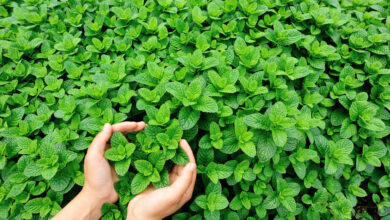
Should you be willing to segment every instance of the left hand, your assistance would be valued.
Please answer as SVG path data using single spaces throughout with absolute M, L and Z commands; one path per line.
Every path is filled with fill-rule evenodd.
M 118 176 L 115 171 L 115 170 L 104 157 L 104 152 L 110 147 L 107 143 L 110 139 L 113 132 L 121 132 L 125 133 L 143 130 L 145 126 L 145 122 L 122 122 L 111 126 L 110 124 L 105 124 L 103 130 L 95 137 L 90 146 L 85 157 L 84 165 L 85 183 L 82 191 L 83 191 L 91 196 L 90 198 L 94 198 L 103 203 L 115 203 L 118 199 L 118 195 L 114 188 L 114 183 L 119 180 Z
M 115 132 L 121 132 L 125 134 L 129 132 L 133 132 L 143 130 L 146 125 L 144 122 L 124 122 L 112 125 L 106 123 L 103 129 L 94 139 L 89 147 L 84 160 L 84 167 L 85 183 L 80 193 L 63 209 L 52 219 L 97 219 L 101 217 L 100 207 L 105 203 L 115 203 L 118 199 L 118 195 L 114 188 L 114 183 L 119 180 L 119 179 L 114 169 L 104 157 L 104 152 L 110 147 L 107 143 L 110 139 L 114 131 Z

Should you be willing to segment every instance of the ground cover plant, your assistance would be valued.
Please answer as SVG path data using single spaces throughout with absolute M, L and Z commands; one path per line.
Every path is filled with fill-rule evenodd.
M 104 154 L 112 163 L 121 179 L 115 186 L 121 198 L 117 204 L 103 206 L 104 219 L 125 219 L 127 202 L 150 184 L 160 188 L 169 184 L 168 171 L 173 164 L 185 164 L 188 160 L 177 144 L 181 138 L 186 138 L 192 147 L 198 164 L 198 176 L 193 199 L 171 218 L 176 219 L 352 219 L 389 219 L 390 207 L 390 85 L 389 43 L 390 39 L 390 2 L 386 0 L 145 0 L 0 0 L 0 219 L 47 219 L 56 214 L 83 186 L 82 162 L 88 145 L 105 123 L 117 123 L 125 120 L 144 121 L 148 124 L 146 130 L 126 137 L 116 132 L 111 139 L 112 148 Z

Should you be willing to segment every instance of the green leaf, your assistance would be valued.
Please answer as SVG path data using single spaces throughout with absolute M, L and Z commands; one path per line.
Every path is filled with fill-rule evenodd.
M 127 137 L 124 137 L 122 133 L 118 132 L 114 132 L 111 138 L 110 142 L 112 147 L 115 148 L 121 146 L 126 146 L 126 145 L 128 142 L 126 138 Z
M 351 189 L 352 194 L 358 197 L 366 197 L 367 195 L 367 194 L 364 189 L 363 189 L 356 185 L 353 185 L 349 186 L 350 191 Z
M 179 121 L 177 119 L 173 119 L 175 120 L 172 120 L 170 125 L 168 126 L 166 130 L 166 134 L 171 138 L 171 140 L 176 142 L 177 144 L 180 141 L 183 135 L 183 131 L 181 127 L 180 126 Z
M 203 13 L 201 9 L 197 6 L 195 6 L 192 10 L 192 18 L 194 22 L 198 24 L 202 24 L 205 20 L 207 17 L 203 15 Z
M 207 113 L 214 113 L 218 111 L 218 106 L 216 102 L 213 98 L 206 96 L 201 96 L 197 103 L 197 104 L 192 106 L 195 110 Z
M 215 206 L 216 210 L 222 210 L 226 208 L 229 204 L 229 201 L 226 199 L 227 198 L 221 195 L 218 195 L 215 199 Z
M 303 37 L 301 33 L 297 30 L 293 29 L 288 29 L 290 30 L 283 30 L 279 35 L 278 33 L 277 41 L 280 45 L 285 46 L 293 44 L 299 41 Z
M 89 131 L 99 131 L 101 130 L 103 125 L 102 121 L 96 118 L 93 118 L 89 117 L 84 119 L 80 122 L 79 128 L 82 130 Z
M 179 114 L 178 118 L 181 126 L 183 130 L 188 130 L 194 127 L 200 118 L 200 113 L 201 112 L 192 110 L 190 107 L 183 107 L 185 108 L 181 108 Z
M 240 196 L 235 196 L 232 201 L 231 201 L 229 205 L 230 209 L 234 210 L 238 210 L 242 209 L 243 205 L 242 205 L 240 200 L 239 197 Z
M 200 34 L 196 40 L 196 47 L 202 51 L 206 51 L 210 46 L 208 42 L 207 37 L 205 35 L 201 34 L 201 36 Z
M 187 98 L 190 100 L 197 100 L 200 96 L 202 92 L 202 84 L 201 80 L 195 80 L 191 82 L 185 93 Z
M 178 82 L 170 82 L 165 85 L 166 91 L 176 98 L 181 101 L 186 97 L 185 93 L 187 89 L 186 86 Z
M 225 165 L 221 164 L 217 164 L 215 168 L 215 170 L 217 174 L 219 179 L 225 179 L 232 175 L 233 171 L 231 168 Z
M 49 180 L 53 178 L 57 172 L 58 171 L 58 167 L 56 166 L 52 167 L 49 167 L 42 169 L 41 173 L 43 178 L 47 180 Z
M 271 195 L 267 196 L 263 202 L 263 207 L 266 209 L 274 209 L 279 206 L 279 202 L 280 203 L 276 196 L 273 194 L 269 194 Z
M 242 55 L 246 53 L 247 45 L 245 41 L 240 37 L 239 37 L 235 40 L 234 45 L 234 51 L 235 51 L 237 55 Z
M 186 165 L 189 161 L 189 159 L 187 154 L 181 147 L 177 149 L 176 152 L 175 156 L 172 159 L 172 160 L 175 164 L 182 165 Z
M 282 199 L 281 198 L 281 202 L 286 209 L 291 212 L 294 212 L 296 208 L 296 203 L 294 199 L 295 198 L 290 197 L 286 197 Z
M 24 209 L 29 212 L 34 213 L 34 214 L 39 213 L 44 204 L 43 203 L 43 198 L 35 198 L 29 201 L 24 205 Z
M 156 120 L 160 125 L 164 125 L 165 124 L 169 121 L 170 117 L 170 104 L 168 103 L 164 103 L 158 111 L 156 115 Z
M 195 203 L 200 207 L 203 209 L 206 209 L 207 205 L 207 197 L 205 195 L 201 195 L 199 196 L 195 199 Z
M 282 102 L 276 102 L 272 107 L 272 111 L 269 116 L 270 120 L 275 123 L 279 122 L 282 119 L 286 117 L 287 113 L 286 107 L 284 103 Z
M 240 147 L 243 152 L 250 157 L 255 157 L 256 155 L 256 147 L 254 143 L 252 142 L 248 142 L 244 144 L 240 144 Z
M 135 195 L 143 191 L 148 187 L 150 183 L 149 178 L 146 177 L 140 173 L 137 173 L 131 183 L 131 192 L 134 196 Z
M 55 191 L 61 191 L 65 190 L 65 189 L 68 185 L 70 181 L 70 177 L 62 175 L 60 174 L 62 173 L 59 173 L 53 177 L 49 182 L 50 183 L 50 187 Z
M 274 129 L 273 131 L 272 129 L 272 136 L 274 143 L 275 141 L 276 146 L 282 147 L 283 146 L 287 143 L 287 133 L 283 130 L 278 129 Z
M 274 155 L 276 153 L 277 147 L 274 142 L 269 136 L 265 134 L 261 134 L 260 136 L 259 134 L 259 139 L 257 145 L 257 150 L 256 150 L 259 161 L 264 163 L 265 162 L 269 161 Z
M 15 197 L 22 193 L 25 188 L 27 184 L 28 183 L 21 183 L 17 184 L 14 184 L 11 188 L 8 194 L 9 197 Z
M 91 162 L 89 146 L 104 136 L 101 132 L 105 123 L 113 124 L 113 136 L 104 138 L 104 162 L 113 166 L 120 179 L 113 185 L 119 197 L 117 204 L 102 205 L 102 220 L 125 219 L 127 204 L 139 193 L 150 185 L 156 188 L 169 187 L 175 169 L 188 163 L 189 157 L 179 144 L 182 138 L 188 141 L 197 163 L 197 179 L 193 196 L 196 202 L 184 206 L 170 218 L 195 220 L 240 219 L 370 219 L 371 210 L 384 219 L 390 214 L 388 193 L 390 174 L 389 143 L 390 129 L 390 31 L 389 0 L 335 0 L 314 1 L 274 0 L 218 0 L 96 1 L 0 0 L 0 219 L 49 219 L 56 215 L 84 184 L 84 163 Z M 147 125 L 144 130 L 135 125 L 117 123 L 145 121 Z M 364 209 L 366 199 L 373 199 L 369 209 Z
M 262 115 L 258 113 L 253 113 L 255 114 L 251 114 L 244 117 L 244 122 L 249 126 L 258 129 L 264 129 L 268 130 L 270 126 L 270 123 L 267 116 Z
M 27 165 L 24 170 L 23 174 L 28 177 L 35 176 L 39 176 L 41 174 L 41 170 L 42 168 L 36 165 L 38 164 L 35 163 L 31 163 Z
M 115 169 L 116 173 L 120 176 L 124 176 L 128 171 L 130 166 L 131 160 L 130 158 L 123 160 L 115 163 Z
M 121 145 L 117 146 L 119 147 L 112 147 L 105 152 L 104 155 L 106 159 L 113 161 L 119 161 L 123 160 L 126 156 L 125 152 L 125 148 Z
M 338 141 L 337 141 L 336 145 L 338 149 L 341 149 L 344 154 L 350 154 L 352 152 L 353 148 L 353 142 L 348 139 L 342 139 Z
M 136 160 L 134 164 L 136 169 L 137 169 L 137 171 L 141 173 L 145 176 L 148 176 L 152 174 L 153 172 L 153 166 L 149 161 L 143 160 Z
M 325 162 L 325 171 L 326 173 L 331 175 L 335 173 L 336 173 L 337 169 L 338 169 L 338 165 L 337 164 L 334 160 L 330 159 L 329 160 L 327 156 Z
M 364 122 L 363 127 L 364 127 L 369 130 L 376 131 L 381 131 L 385 130 L 386 126 L 383 121 L 380 121 L 382 120 L 376 118 L 372 118 L 371 120 Z

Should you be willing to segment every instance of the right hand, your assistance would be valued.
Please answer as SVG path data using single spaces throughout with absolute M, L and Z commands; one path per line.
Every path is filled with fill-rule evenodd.
M 155 188 L 151 185 L 143 192 L 139 194 L 131 200 L 128 206 L 127 219 L 130 220 L 159 220 L 171 215 L 183 206 L 187 202 L 191 199 L 196 179 L 196 164 L 194 156 L 190 146 L 189 145 L 186 140 L 182 139 L 179 144 L 189 157 L 189 163 L 185 165 L 175 165 L 172 171 L 169 175 L 170 181 L 170 186 L 158 189 Z

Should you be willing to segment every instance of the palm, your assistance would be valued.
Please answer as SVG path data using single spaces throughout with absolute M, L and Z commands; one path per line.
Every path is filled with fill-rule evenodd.
M 136 196 L 129 204 L 129 206 L 133 206 L 137 207 L 140 203 L 148 206 L 152 211 L 148 214 L 151 216 L 158 216 L 162 211 L 167 212 L 174 212 L 178 208 L 174 204 L 181 206 L 187 201 L 173 200 L 167 202 L 167 198 L 170 198 L 170 192 L 167 187 L 163 188 L 156 189 L 155 187 L 151 185 L 144 191 Z M 183 170 L 184 166 L 180 165 L 176 165 L 170 174 L 169 173 L 170 184 L 174 184 L 178 178 L 183 175 Z M 184 196 L 180 199 L 185 198 Z M 187 189 L 189 191 L 192 189 Z M 185 192 L 187 194 L 190 192 Z
M 100 192 L 101 196 L 105 198 L 109 198 L 110 202 L 114 202 L 118 199 L 118 195 L 114 188 L 114 183 L 119 180 L 119 179 L 116 173 L 105 158 L 101 157 L 103 158 L 95 159 L 89 162 L 86 159 L 85 168 L 85 177 L 88 181 L 86 183 L 90 188 Z
M 110 147 L 107 143 L 110 139 L 113 132 L 120 132 L 125 133 L 142 130 L 145 126 L 145 122 L 122 122 L 108 127 L 108 130 L 100 132 L 95 138 L 91 144 L 88 150 L 87 154 L 85 158 L 84 168 L 85 176 L 85 188 L 98 196 L 107 202 L 113 203 L 118 200 L 118 195 L 114 188 L 114 183 L 119 180 L 119 179 L 114 169 L 104 157 L 104 151 Z
M 195 160 L 191 148 L 185 140 L 182 140 L 180 145 L 190 158 L 190 163 L 188 163 L 193 165 L 192 171 L 188 166 L 178 165 L 175 166 L 169 175 L 170 182 L 170 186 L 157 189 L 151 185 L 144 191 L 131 200 L 128 206 L 130 214 L 133 218 L 148 219 L 160 219 L 172 214 L 185 204 L 192 196 L 193 191 L 196 178 Z

